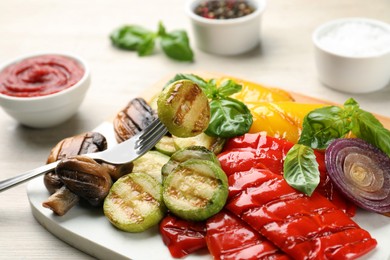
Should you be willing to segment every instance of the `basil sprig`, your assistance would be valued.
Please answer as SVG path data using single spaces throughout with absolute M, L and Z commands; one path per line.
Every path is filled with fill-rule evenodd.
M 241 135 L 248 132 L 252 124 L 253 120 L 251 112 L 243 102 L 230 97 L 232 95 L 242 90 L 242 86 L 229 79 L 223 81 L 218 87 L 215 78 L 207 81 L 196 75 L 192 74 L 177 74 L 174 78 L 169 81 L 167 85 L 178 80 L 185 79 L 190 80 L 197 84 L 204 92 L 209 99 L 211 117 L 208 128 L 206 129 L 205 133 L 211 136 L 216 136 L 225 138 L 229 138 Z
M 186 32 L 182 30 L 167 32 L 161 21 L 158 27 L 158 31 L 154 32 L 137 25 L 125 25 L 113 31 L 110 36 L 112 43 L 119 48 L 137 52 L 139 56 L 145 56 L 150 55 L 153 53 L 157 40 L 160 40 L 160 46 L 164 53 L 170 58 L 181 61 L 193 61 L 194 55 L 190 45 L 188 36 Z
M 357 137 L 367 141 L 377 147 L 390 156 L 390 131 L 383 127 L 383 125 L 370 113 L 360 108 L 359 104 L 354 99 L 350 98 L 345 102 L 343 107 L 331 106 L 321 108 L 314 110 L 307 115 L 304 119 L 302 132 L 298 143 L 308 146 L 314 149 L 326 149 L 329 143 L 335 139 L 345 137 L 350 131 Z
M 390 131 L 383 126 L 372 114 L 360 108 L 358 103 L 354 99 L 350 98 L 345 102 L 343 107 L 331 106 L 316 109 L 307 114 L 303 122 L 303 126 L 300 138 L 298 142 L 299 147 L 304 146 L 309 150 L 318 149 L 326 149 L 329 144 L 335 139 L 344 137 L 351 132 L 357 137 L 362 139 L 374 145 L 390 156 Z M 288 153 L 285 160 L 284 171 L 284 177 L 289 184 L 310 196 L 312 194 L 307 192 L 314 188 L 315 189 L 317 185 L 312 181 L 313 177 L 307 178 L 306 173 L 300 169 L 305 165 L 314 165 L 315 157 L 305 155 L 308 151 L 304 153 Z M 311 173 L 319 176 L 318 170 Z M 295 163 L 294 167 L 290 166 Z M 300 158 L 293 158 L 297 156 Z

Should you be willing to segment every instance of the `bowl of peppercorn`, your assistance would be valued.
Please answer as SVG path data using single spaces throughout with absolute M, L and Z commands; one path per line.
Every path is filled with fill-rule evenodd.
M 264 11 L 266 4 L 266 0 L 188 0 L 186 7 L 186 11 L 191 21 L 196 44 L 199 49 L 206 52 L 219 55 L 238 55 L 249 51 L 255 48 L 260 42 L 260 35 L 261 17 Z

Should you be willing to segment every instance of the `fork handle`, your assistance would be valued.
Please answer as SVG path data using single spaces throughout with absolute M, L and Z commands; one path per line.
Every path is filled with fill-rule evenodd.
M 41 166 L 32 170 L 26 172 L 14 177 L 1 181 L 0 182 L 0 192 L 1 192 L 19 184 L 20 184 L 35 177 L 48 172 L 52 170 L 56 167 L 59 162 L 60 161 L 55 161 L 55 162 Z

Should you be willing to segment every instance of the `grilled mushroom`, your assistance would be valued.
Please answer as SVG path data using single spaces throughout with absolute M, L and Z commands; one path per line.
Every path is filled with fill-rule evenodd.
M 132 163 L 114 165 L 114 164 L 101 163 L 106 167 L 107 167 L 108 172 L 111 177 L 113 181 L 115 181 L 124 175 L 132 172 L 133 168 L 133 163 L 131 162 Z
M 117 114 L 113 121 L 115 135 L 116 139 L 119 143 L 124 141 L 128 139 L 139 132 L 146 127 L 157 118 L 156 112 L 148 105 L 144 99 L 140 98 L 135 98 L 129 102 L 127 106 Z
M 107 148 L 107 143 L 105 137 L 99 133 L 95 132 L 86 132 L 86 133 L 63 139 L 52 149 L 46 162 L 49 163 L 69 157 L 81 154 L 96 152 L 104 150 Z M 79 201 L 79 197 L 67 188 L 59 177 L 55 171 L 44 174 L 44 184 L 51 195 L 42 205 L 45 207 L 50 208 L 56 215 L 63 215 Z
M 56 168 L 56 172 L 59 177 L 67 188 L 79 197 L 84 199 L 94 206 L 99 206 L 107 195 L 112 185 L 112 180 L 107 167 L 86 156 L 75 156 L 75 157 L 63 159 Z
M 74 156 L 89 153 L 101 151 L 107 149 L 107 142 L 105 137 L 99 133 L 95 132 L 86 132 L 86 133 L 63 139 L 52 149 L 47 159 L 47 163 L 51 163 L 55 161 Z M 52 194 L 62 187 L 63 185 L 62 181 L 60 180 L 55 172 L 50 172 L 44 175 L 44 183 L 49 192 Z
M 91 205 L 96 206 L 100 204 L 107 195 L 112 184 L 110 173 L 120 174 L 120 169 L 126 170 L 126 167 L 118 167 L 107 164 L 100 164 L 88 157 L 82 156 L 78 156 L 64 159 L 56 166 L 56 171 L 55 175 L 63 186 L 55 191 L 42 205 L 47 208 L 51 209 L 54 213 L 60 216 L 64 215 L 67 211 L 79 202 L 80 198 L 87 200 Z

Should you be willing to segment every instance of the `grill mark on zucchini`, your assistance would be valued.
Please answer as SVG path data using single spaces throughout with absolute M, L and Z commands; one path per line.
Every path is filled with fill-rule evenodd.
M 168 190 L 168 194 L 178 200 L 184 199 L 183 200 L 190 203 L 194 207 L 205 207 L 209 202 L 213 195 L 213 191 L 218 187 L 218 180 L 210 176 L 203 175 L 203 172 L 195 171 L 192 169 L 183 169 L 182 171 L 176 172 L 171 184 L 172 184 Z
M 167 99 L 167 103 L 169 104 L 173 104 L 172 103 L 175 98 L 179 93 L 179 89 L 181 88 L 183 84 L 179 82 L 177 83 L 176 83 L 174 88 L 170 95 Z
M 180 96 L 180 105 L 176 108 L 176 112 L 173 119 L 174 123 L 178 125 L 182 125 L 186 117 L 191 109 L 191 107 L 193 104 L 198 98 L 202 91 L 196 84 L 195 86 L 197 87 L 190 88 L 186 88 L 184 93 L 184 89 L 182 95 L 178 96 L 179 98 Z M 179 91 L 178 87 L 175 87 L 175 91 Z M 181 88 L 182 84 L 177 84 L 180 85 Z
M 197 119 L 194 124 L 194 127 L 192 132 L 201 132 L 203 128 L 204 130 L 205 125 L 205 121 L 204 118 L 206 117 L 210 117 L 210 114 L 209 109 L 205 108 L 203 109 L 202 110 L 200 114 L 199 112 L 199 117 Z
M 188 128 L 191 128 L 191 132 L 195 134 L 195 133 L 199 133 L 203 131 L 207 127 L 209 120 L 210 115 L 209 111 L 209 107 L 202 107 L 201 112 L 195 110 L 191 111 L 191 107 L 194 106 L 199 107 L 198 104 L 202 102 L 201 97 L 198 95 L 201 94 L 201 89 L 195 89 L 198 91 L 192 91 L 192 93 L 189 93 L 192 100 L 188 100 L 188 95 L 183 98 L 181 106 L 179 106 L 174 118 L 174 123 L 179 126 L 184 124 L 188 124 Z M 189 123 L 192 122 L 192 125 Z
M 112 202 L 111 207 L 117 208 L 112 210 L 116 214 L 117 214 L 121 213 L 119 218 L 117 219 L 125 219 L 138 223 L 142 222 L 143 218 L 138 212 L 136 212 L 134 208 L 129 205 L 129 200 L 123 200 L 120 196 L 120 195 L 115 193 L 114 195 L 113 193 L 111 198 Z M 120 208 L 120 210 L 117 209 Z
M 121 208 L 128 214 L 125 214 L 128 218 L 135 222 L 139 223 L 143 221 L 145 214 L 138 205 L 140 200 L 143 204 L 147 202 L 148 206 L 147 213 L 156 206 L 159 205 L 158 201 L 150 194 L 144 191 L 144 187 L 138 184 L 133 181 L 129 182 L 123 183 L 123 188 L 119 190 L 122 191 L 121 194 L 115 193 L 113 195 L 115 201 L 120 202 Z

